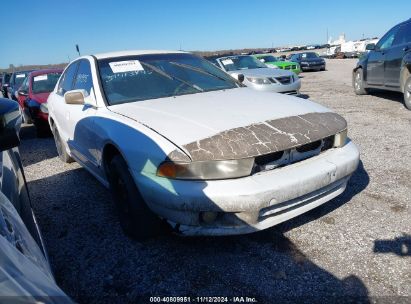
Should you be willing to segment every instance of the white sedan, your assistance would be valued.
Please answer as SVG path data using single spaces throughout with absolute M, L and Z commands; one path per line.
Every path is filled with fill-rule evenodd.
M 145 238 L 157 233 L 163 224 L 182 234 L 191 235 L 219 235 L 249 233 L 267 228 L 287 220 L 325 203 L 343 192 L 352 173 L 356 170 L 359 160 L 358 148 L 347 138 L 347 125 L 344 118 L 313 102 L 290 96 L 256 91 L 246 87 L 204 59 L 186 52 L 142 51 L 128 51 L 81 57 L 68 65 L 48 100 L 49 120 L 60 158 L 67 163 L 75 159 L 104 185 L 110 188 L 119 211 L 121 225 L 126 233 L 137 238 Z
M 299 91 L 301 87 L 301 82 L 299 77 L 294 72 L 286 70 L 270 67 L 263 63 L 253 56 L 245 55 L 237 55 L 235 56 L 231 56 L 216 58 L 215 61 L 216 65 L 229 74 L 242 82 L 249 87 L 259 91 L 263 91 L 281 93 L 291 95 L 299 95 Z

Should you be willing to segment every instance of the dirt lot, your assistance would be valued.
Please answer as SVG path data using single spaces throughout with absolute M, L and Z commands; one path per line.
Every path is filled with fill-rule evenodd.
M 369 96 L 354 96 L 351 86 L 351 70 L 356 60 L 328 60 L 326 72 L 302 73 L 302 92 L 307 97 L 331 108 L 346 118 L 349 125 L 349 135 L 360 148 L 362 161 L 344 194 L 320 208 L 277 227 L 250 235 L 214 238 L 210 237 L 184 238 L 176 236 L 164 236 L 141 243 L 126 238 L 121 232 L 109 192 L 77 164 L 64 165 L 57 157 L 52 138 L 36 139 L 33 127 L 23 127 L 21 152 L 35 211 L 42 229 L 58 284 L 79 303 L 109 303 L 142 302 L 141 295 L 176 296 L 243 296 L 256 297 L 261 303 L 331 301 L 345 302 L 349 296 L 361 297 L 363 303 L 374 301 L 404 303 L 411 300 L 411 111 L 407 111 L 401 103 L 402 95 L 393 93 L 375 93 Z

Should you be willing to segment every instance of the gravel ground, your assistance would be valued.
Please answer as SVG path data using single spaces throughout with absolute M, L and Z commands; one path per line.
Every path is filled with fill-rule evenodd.
M 328 70 L 323 72 L 302 73 L 302 92 L 307 97 L 331 108 L 346 118 L 349 125 L 349 135 L 360 148 L 362 162 L 342 195 L 323 206 L 277 227 L 249 235 L 226 237 L 201 237 L 191 238 L 168 235 L 140 243 L 123 236 L 117 220 L 109 192 L 76 163 L 67 165 L 59 161 L 52 138 L 36 139 L 33 127 L 23 126 L 21 152 L 35 211 L 42 229 L 57 282 L 72 298 L 81 303 L 100 303 L 149 302 L 143 295 L 174 296 L 241 296 L 256 297 L 260 303 L 346 301 L 352 296 L 364 302 L 411 302 L 411 209 L 411 111 L 407 111 L 401 103 L 402 94 L 377 92 L 368 96 L 354 96 L 351 86 L 351 70 L 356 60 L 328 60 Z

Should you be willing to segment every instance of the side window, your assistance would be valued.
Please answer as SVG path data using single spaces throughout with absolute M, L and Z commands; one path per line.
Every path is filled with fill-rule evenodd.
M 386 34 L 385 34 L 377 44 L 377 48 L 382 49 L 380 50 L 386 49 L 391 47 L 395 38 L 396 34 L 398 31 L 399 27 L 397 26 L 392 29 Z
M 411 22 L 408 23 L 403 25 L 399 28 L 399 29 L 397 33 L 393 42 L 393 45 L 400 45 L 404 44 L 409 43 L 411 42 Z
M 73 83 L 75 74 L 76 74 L 77 69 L 78 65 L 78 62 L 74 62 L 76 63 L 71 64 L 65 71 L 60 80 L 58 87 L 57 93 L 62 96 L 68 91 L 72 90 Z
M 90 64 L 88 60 L 81 60 L 79 66 L 77 73 L 76 79 L 75 80 L 73 89 L 84 89 L 89 95 L 91 90 L 93 86 L 92 79 L 91 68 Z
M 29 87 L 28 85 L 30 76 L 27 76 L 22 84 L 20 88 L 20 90 L 28 92 Z

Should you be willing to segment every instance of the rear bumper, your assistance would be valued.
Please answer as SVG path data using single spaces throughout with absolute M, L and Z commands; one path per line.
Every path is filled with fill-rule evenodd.
M 133 172 L 134 177 L 146 202 L 152 210 L 165 219 L 183 234 L 190 235 L 221 235 L 250 233 L 271 227 L 308 211 L 328 201 L 343 192 L 352 173 L 356 170 L 359 160 L 359 151 L 353 143 L 349 142 L 344 147 L 329 150 L 319 155 L 294 164 L 242 178 L 216 181 L 192 181 L 170 180 L 154 176 L 144 176 L 137 172 Z M 216 213 L 216 219 L 210 223 L 204 223 L 200 218 L 201 212 L 212 212 Z

